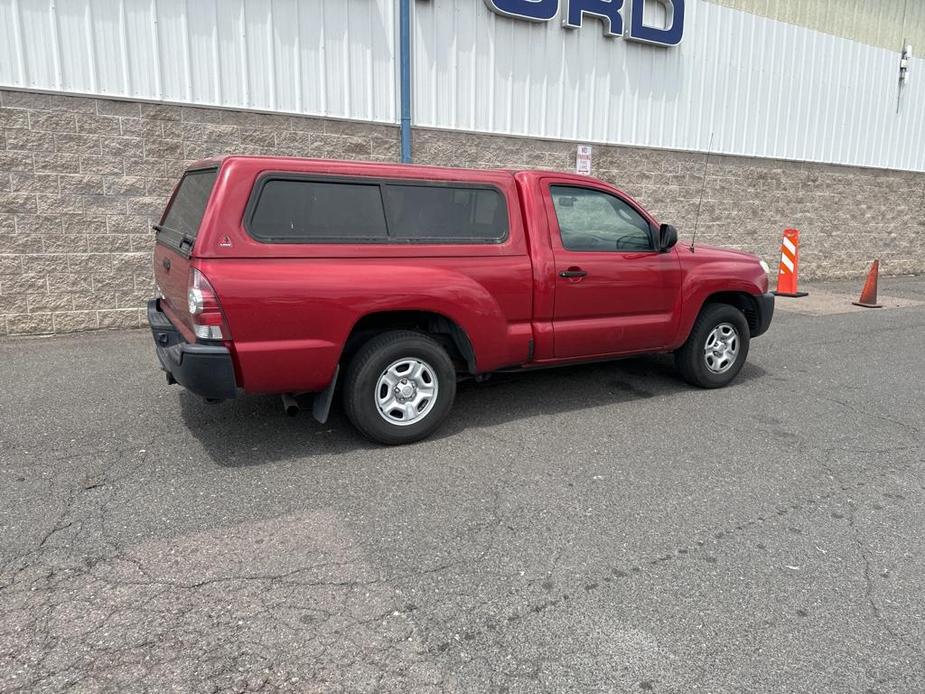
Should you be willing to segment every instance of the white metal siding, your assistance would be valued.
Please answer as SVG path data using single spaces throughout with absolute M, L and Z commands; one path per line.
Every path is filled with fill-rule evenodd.
M 0 83 L 5 86 L 310 114 L 390 122 L 396 121 L 396 26 L 393 0 L 0 0 Z
M 899 53 L 700 0 L 688 0 L 685 36 L 679 48 L 660 48 L 602 36 L 600 22 L 588 16 L 581 30 L 565 30 L 557 19 L 545 24 L 509 20 L 491 12 L 482 0 L 414 0 L 415 120 L 416 125 L 575 140 L 704 151 L 713 132 L 716 152 L 925 171 L 925 61 L 914 58 L 899 115 L 896 110 Z M 0 85 L 16 87 L 392 122 L 397 122 L 397 0 L 0 0 Z M 865 22 L 864 6 L 858 4 L 853 21 Z
M 420 125 L 587 141 L 706 151 L 713 132 L 716 152 L 925 171 L 925 60 L 914 59 L 900 112 L 896 113 L 899 55 L 895 52 L 698 0 L 688 0 L 684 42 L 679 47 L 666 49 L 603 36 L 600 22 L 588 17 L 582 30 L 565 30 L 557 19 L 544 24 L 500 18 L 477 0 L 434 0 L 416 3 L 415 122 Z
M 713 3 L 821 31 L 890 50 L 897 50 L 904 38 L 909 40 L 914 47 L 925 45 L 925 4 L 920 0 L 707 0 Z

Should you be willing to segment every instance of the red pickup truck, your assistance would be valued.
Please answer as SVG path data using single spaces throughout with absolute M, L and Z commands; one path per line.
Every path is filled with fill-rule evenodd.
M 280 394 L 290 411 L 296 410 L 294 396 L 313 392 L 315 418 L 326 420 L 336 385 L 341 385 L 347 416 L 365 436 L 388 445 L 410 442 L 431 434 L 451 410 L 458 379 L 656 352 L 674 352 L 679 373 L 692 384 L 706 388 L 725 386 L 741 370 L 752 338 L 767 331 L 775 306 L 768 290 L 767 265 L 751 254 L 702 246 L 678 246 L 676 229 L 659 223 L 627 194 L 594 178 L 547 171 L 476 170 L 289 158 L 232 156 L 196 162 L 181 178 L 156 229 L 155 274 L 160 296 L 149 303 L 148 313 L 158 356 L 168 379 L 213 402 L 242 393 Z

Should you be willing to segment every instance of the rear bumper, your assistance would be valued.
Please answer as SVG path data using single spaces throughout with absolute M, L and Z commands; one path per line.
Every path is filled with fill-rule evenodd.
M 773 293 L 769 292 L 755 297 L 758 314 L 757 328 L 751 334 L 752 338 L 762 335 L 768 330 L 773 317 L 775 304 L 775 297 Z
M 235 398 L 237 391 L 233 362 L 229 351 L 225 346 L 188 343 L 160 308 L 158 298 L 148 301 L 147 314 L 155 344 L 156 352 L 162 368 L 166 372 L 169 383 L 178 383 L 191 392 L 208 399 L 221 400 Z

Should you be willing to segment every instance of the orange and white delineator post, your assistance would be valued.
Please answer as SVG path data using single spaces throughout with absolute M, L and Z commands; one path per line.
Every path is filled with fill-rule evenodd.
M 781 258 L 779 266 L 777 289 L 774 294 L 778 296 L 795 298 L 807 296 L 807 292 L 798 291 L 799 242 L 799 231 L 795 229 L 785 229 L 781 246 Z

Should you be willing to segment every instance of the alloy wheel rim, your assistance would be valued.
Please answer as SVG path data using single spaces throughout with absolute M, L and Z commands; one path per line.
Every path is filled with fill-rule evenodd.
M 411 357 L 406 357 L 393 362 L 384 370 L 377 381 L 374 397 L 377 409 L 381 417 L 390 424 L 397 426 L 408 426 L 423 420 L 432 410 L 437 398 L 439 386 L 435 371 L 431 365 L 422 359 Z
M 734 326 L 728 323 L 721 323 L 712 330 L 707 337 L 704 348 L 704 360 L 709 371 L 716 374 L 726 373 L 735 363 L 739 351 L 740 341 L 738 332 Z

